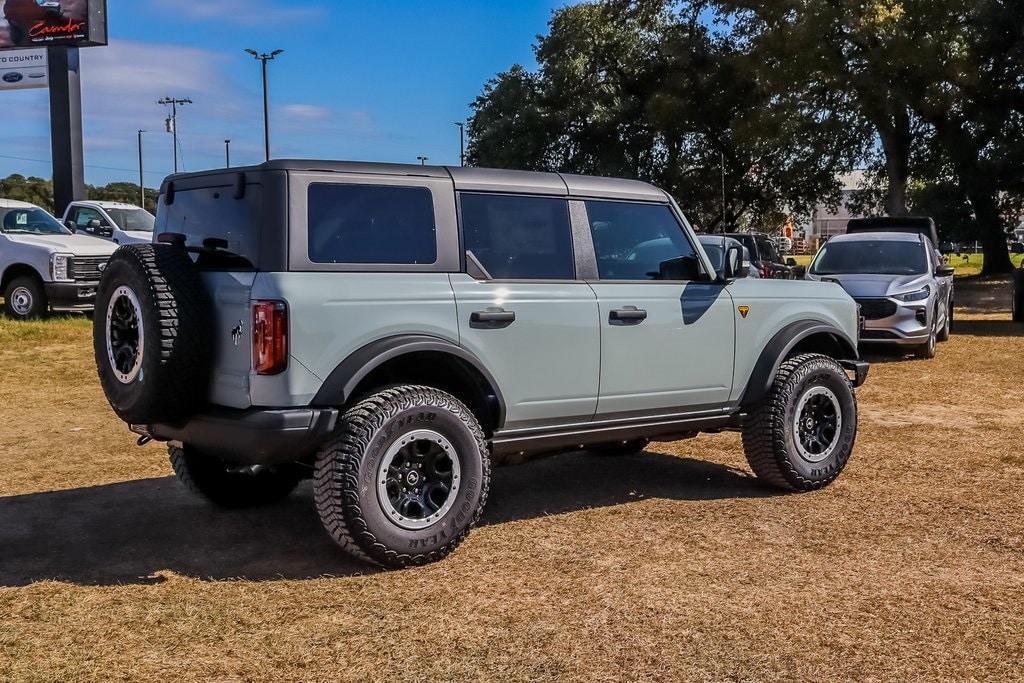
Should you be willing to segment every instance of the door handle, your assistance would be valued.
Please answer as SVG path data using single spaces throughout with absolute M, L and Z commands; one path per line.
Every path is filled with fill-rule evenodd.
M 628 324 L 638 324 L 644 321 L 648 315 L 647 311 L 633 306 L 627 306 L 621 309 L 615 309 L 611 310 L 609 318 L 611 324 L 627 325 Z
M 516 319 L 516 315 L 514 311 L 507 311 L 499 307 L 497 308 L 489 308 L 483 311 L 477 311 L 472 313 L 470 319 L 471 327 L 477 328 L 492 329 L 504 328 L 512 324 Z

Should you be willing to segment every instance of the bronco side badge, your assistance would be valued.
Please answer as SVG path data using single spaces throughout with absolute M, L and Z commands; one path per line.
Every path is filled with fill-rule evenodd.
M 744 305 L 738 307 L 738 310 L 741 315 L 741 317 L 745 319 L 747 317 L 751 307 Z

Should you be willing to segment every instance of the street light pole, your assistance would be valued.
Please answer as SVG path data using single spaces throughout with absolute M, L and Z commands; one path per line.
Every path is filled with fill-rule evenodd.
M 143 134 L 147 131 L 140 129 L 138 132 L 138 155 L 139 169 L 140 191 L 140 206 L 145 210 L 145 194 L 144 179 L 143 156 Z
M 465 166 L 465 155 L 464 132 L 464 122 L 455 122 L 454 125 L 458 127 L 460 132 L 460 166 Z
M 420 161 L 421 165 L 425 165 L 426 161 L 430 158 L 429 157 L 423 156 L 417 156 L 417 159 Z
M 171 116 L 167 122 L 168 132 L 172 133 L 173 137 L 173 154 L 174 164 L 173 162 L 174 173 L 178 173 L 178 138 L 176 121 L 177 111 L 177 106 L 182 105 L 193 104 L 189 98 L 177 98 L 165 97 L 158 101 L 158 105 L 171 105 Z
M 285 50 L 278 49 L 268 54 L 266 53 L 261 54 L 252 49 L 245 49 L 245 52 L 249 54 L 262 63 L 263 102 L 264 114 L 265 160 L 269 161 L 271 156 L 270 145 L 269 110 L 268 81 L 268 62 L 274 60 L 278 55 L 282 54 Z
M 226 162 L 225 168 L 231 168 L 230 153 L 230 147 L 231 139 L 225 139 L 225 156 Z

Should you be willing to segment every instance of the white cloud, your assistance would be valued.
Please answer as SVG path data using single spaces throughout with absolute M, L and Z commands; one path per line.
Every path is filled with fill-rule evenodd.
M 285 7 L 270 0 L 154 0 L 154 5 L 158 8 L 184 18 L 196 21 L 205 21 L 216 20 L 244 26 L 250 26 L 301 21 L 319 18 L 325 11 L 320 7 Z
M 298 122 L 312 122 L 325 121 L 331 119 L 331 110 L 325 107 L 308 104 L 297 104 L 289 104 L 281 107 L 281 113 L 286 119 Z

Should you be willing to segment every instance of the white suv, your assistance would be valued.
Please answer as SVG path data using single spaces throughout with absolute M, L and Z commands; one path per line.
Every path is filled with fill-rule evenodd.
M 152 214 L 135 205 L 124 203 L 100 201 L 77 201 L 70 204 L 66 210 L 63 219 L 64 225 L 74 232 L 86 234 L 112 241 L 116 244 L 128 244 L 147 243 L 152 241 L 155 218 Z
M 85 235 L 74 234 L 43 209 L 32 204 L 13 200 L 0 199 L 0 290 L 4 298 L 4 311 L 11 317 L 22 319 L 37 317 L 50 309 L 77 310 L 92 310 L 98 281 L 107 262 L 117 247 L 112 243 Z

